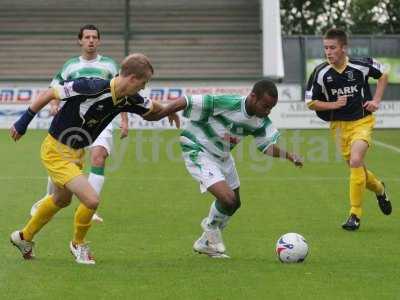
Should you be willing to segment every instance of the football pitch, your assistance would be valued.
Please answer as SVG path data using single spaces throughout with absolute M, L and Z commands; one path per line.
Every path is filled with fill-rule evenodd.
M 384 216 L 380 211 L 373 194 L 367 191 L 364 197 L 364 212 L 359 232 L 345 232 L 340 225 L 348 216 L 348 169 L 338 155 L 327 130 L 283 130 L 280 145 L 299 152 L 305 158 L 305 166 L 299 170 L 288 162 L 266 157 L 256 152 L 249 137 L 234 153 L 241 182 L 241 194 L 242 206 L 224 231 L 224 240 L 231 260 L 212 259 L 192 252 L 192 243 L 201 235 L 200 220 L 207 215 L 212 196 L 200 194 L 198 185 L 188 174 L 180 157 L 177 131 L 131 131 L 128 140 L 116 140 L 115 154 L 109 160 L 99 213 L 105 220 L 103 224 L 95 224 L 87 236 L 97 261 L 95 266 L 77 265 L 71 256 L 68 245 L 72 235 L 73 213 L 78 201 L 74 199 L 71 206 L 63 210 L 35 237 L 37 260 L 23 261 L 18 251 L 9 244 L 9 234 L 26 223 L 31 205 L 44 194 L 47 178 L 39 157 L 39 150 L 46 131 L 30 130 L 20 142 L 14 143 L 8 136 L 8 130 L 0 130 L 1 173 L 0 178 L 1 201 L 0 218 L 0 299 L 230 299 L 398 299 L 400 292 L 400 238 L 400 174 L 400 130 L 376 130 L 374 136 L 376 142 L 368 153 L 367 162 L 369 168 L 384 180 L 393 204 L 392 216 Z M 274 253 L 277 237 L 287 232 L 301 233 L 309 242 L 310 252 L 305 262 L 298 264 L 281 264 Z

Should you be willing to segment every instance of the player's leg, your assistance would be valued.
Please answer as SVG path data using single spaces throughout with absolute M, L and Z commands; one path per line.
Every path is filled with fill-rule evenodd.
M 47 185 L 46 194 L 41 199 L 34 203 L 32 207 L 31 206 L 30 215 L 33 216 L 40 204 L 45 200 L 47 196 L 54 193 L 55 187 L 50 177 L 48 175 Z
M 364 158 L 367 152 L 369 146 L 367 142 L 363 140 L 355 140 L 351 145 L 349 164 L 350 170 L 349 190 L 350 206 L 350 215 L 347 221 L 342 225 L 343 229 L 350 230 L 357 230 L 360 225 L 360 219 L 362 215 L 362 205 L 363 195 L 366 188 L 366 175 L 364 169 Z
M 29 258 L 32 256 L 33 238 L 35 234 L 39 232 L 48 221 L 63 207 L 70 203 L 72 194 L 64 188 L 65 183 L 75 176 L 82 174 L 81 167 L 76 162 L 83 162 L 84 151 L 74 150 L 65 145 L 61 144 L 49 134 L 44 140 L 41 147 L 41 159 L 43 164 L 46 168 L 52 180 L 57 187 L 52 195 L 47 196 L 39 207 L 37 212 L 33 215 L 21 232 L 17 231 L 12 233 L 11 238 L 12 243 L 17 246 L 22 253 L 24 258 Z
M 90 172 L 88 178 L 89 183 L 90 183 L 98 195 L 100 195 L 105 181 L 104 170 L 105 166 L 105 162 L 108 156 L 108 152 L 104 147 L 100 146 L 96 146 L 91 148 L 91 167 Z M 97 212 L 93 216 L 93 221 L 101 223 L 103 220 Z
M 203 233 L 199 239 L 195 242 L 193 247 L 196 252 L 203 253 L 213 257 L 220 257 L 227 258 L 226 251 L 222 236 L 222 231 L 227 225 L 230 218 L 240 206 L 239 188 L 232 190 L 226 181 L 219 181 L 208 188 L 208 191 L 217 199 L 211 204 L 208 216 L 200 223 L 203 230 Z
M 390 215 L 392 211 L 392 206 L 390 201 L 386 190 L 385 185 L 378 177 L 365 167 L 366 179 L 366 188 L 371 191 L 375 193 L 376 197 L 379 207 L 383 214 L 388 215 Z
M 54 193 L 45 197 L 35 213 L 21 231 L 16 231 L 12 233 L 11 238 L 11 242 L 20 250 L 22 254 L 25 259 L 30 259 L 34 257 L 33 248 L 34 244 L 33 239 L 36 234 L 44 227 L 59 210 L 69 205 L 72 197 L 72 193 L 66 189 L 55 186 Z
M 84 175 L 81 175 L 74 178 L 66 184 L 66 188 L 76 195 L 81 202 L 75 213 L 74 224 L 74 232 L 73 239 L 70 244 L 70 249 L 75 258 L 76 262 L 84 264 L 94 264 L 95 261 L 90 252 L 89 248 L 85 242 L 86 235 L 91 226 L 91 221 L 99 203 L 99 199 L 98 195 Z
M 91 168 L 89 174 L 88 179 L 90 183 L 99 196 L 101 192 L 105 181 L 104 173 L 106 160 L 111 153 L 113 146 L 113 126 L 111 122 L 102 132 L 90 147 Z M 93 216 L 93 221 L 98 222 L 104 222 L 97 212 Z
M 231 156 L 222 161 L 209 157 L 206 155 L 201 155 L 199 161 L 203 165 L 199 175 L 201 184 L 217 199 L 211 204 L 208 220 L 209 225 L 213 227 L 225 228 L 229 219 L 239 208 L 241 204 L 240 202 L 239 189 L 240 184 L 237 172 L 233 158 Z
M 185 163 L 189 172 L 196 180 L 200 182 L 200 187 L 202 192 L 209 191 L 215 197 L 215 201 L 211 205 L 208 216 L 201 221 L 201 226 L 204 232 L 200 238 L 195 243 L 193 247 L 197 252 L 207 254 L 213 257 L 227 257 L 225 254 L 226 248 L 223 242 L 221 229 L 225 227 L 229 219 L 241 204 L 237 200 L 234 189 L 238 189 L 239 182 L 233 160 L 230 158 L 224 161 L 215 158 L 210 154 L 201 152 L 189 154 L 184 152 Z

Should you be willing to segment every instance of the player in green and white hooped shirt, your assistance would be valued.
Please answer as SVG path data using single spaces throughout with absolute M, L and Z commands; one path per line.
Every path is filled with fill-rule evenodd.
M 100 32 L 96 26 L 89 24 L 81 27 L 78 36 L 78 42 L 81 47 L 81 55 L 68 59 L 64 64 L 62 68 L 53 79 L 50 85 L 53 86 L 67 80 L 72 80 L 80 77 L 108 79 L 112 79 L 118 73 L 119 67 L 117 63 L 111 58 L 98 54 L 97 49 L 100 43 Z M 102 132 L 90 147 L 91 163 L 91 169 L 88 180 L 99 195 L 101 191 L 105 180 L 104 174 L 105 162 L 113 148 L 113 126 L 111 122 Z M 121 113 L 121 138 L 128 136 L 128 121 L 127 112 Z M 58 100 L 53 100 L 50 104 L 50 114 L 54 115 L 58 112 L 60 103 Z M 48 177 L 47 191 L 46 195 L 53 193 L 54 189 L 53 184 Z M 32 205 L 31 215 L 34 214 L 41 200 Z M 96 213 L 93 218 L 94 221 L 103 222 L 102 218 Z
M 184 109 L 183 116 L 187 117 L 190 121 L 181 134 L 180 141 L 186 168 L 195 180 L 199 182 L 201 192 L 209 191 L 215 198 L 208 215 L 201 223 L 203 233 L 193 246 L 195 251 L 213 257 L 228 257 L 222 238 L 221 231 L 227 224 L 229 219 L 241 205 L 239 190 L 240 184 L 234 161 L 230 151 L 245 137 L 249 135 L 254 136 L 257 147 L 260 151 L 270 156 L 286 158 L 300 168 L 303 163 L 298 156 L 287 152 L 276 145 L 280 133 L 274 128 L 268 116 L 278 99 L 277 89 L 273 81 L 261 80 L 256 83 L 247 97 L 243 97 L 239 95 L 194 95 L 179 99 L 174 111 Z

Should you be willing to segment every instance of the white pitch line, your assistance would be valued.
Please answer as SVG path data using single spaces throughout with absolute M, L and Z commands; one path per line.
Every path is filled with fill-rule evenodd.
M 375 140 L 373 141 L 372 142 L 372 143 L 387 149 L 389 149 L 395 152 L 400 153 L 400 148 L 397 147 L 380 141 Z

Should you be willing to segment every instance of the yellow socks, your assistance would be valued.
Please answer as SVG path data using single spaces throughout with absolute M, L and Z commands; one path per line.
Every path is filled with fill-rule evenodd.
M 74 224 L 74 233 L 73 244 L 83 244 L 84 242 L 85 237 L 91 225 L 91 220 L 95 212 L 95 210 L 94 209 L 90 209 L 85 206 L 82 204 L 80 204 L 76 211 L 75 215 Z
M 355 215 L 359 218 L 361 217 L 362 211 L 361 204 L 362 206 L 362 199 L 363 193 L 366 187 L 366 175 L 363 167 L 359 167 L 357 168 L 351 168 L 350 181 L 350 200 L 351 208 L 350 213 Z
M 376 194 L 382 195 L 384 191 L 384 187 L 380 180 L 378 180 L 376 176 L 370 171 L 366 169 L 365 168 L 366 176 L 366 187 L 367 189 L 372 191 Z
M 22 231 L 24 240 L 31 241 L 36 233 L 58 212 L 61 208 L 56 205 L 53 200 L 53 196 L 48 194 L 44 199 L 38 208 L 35 214 L 31 218 Z

